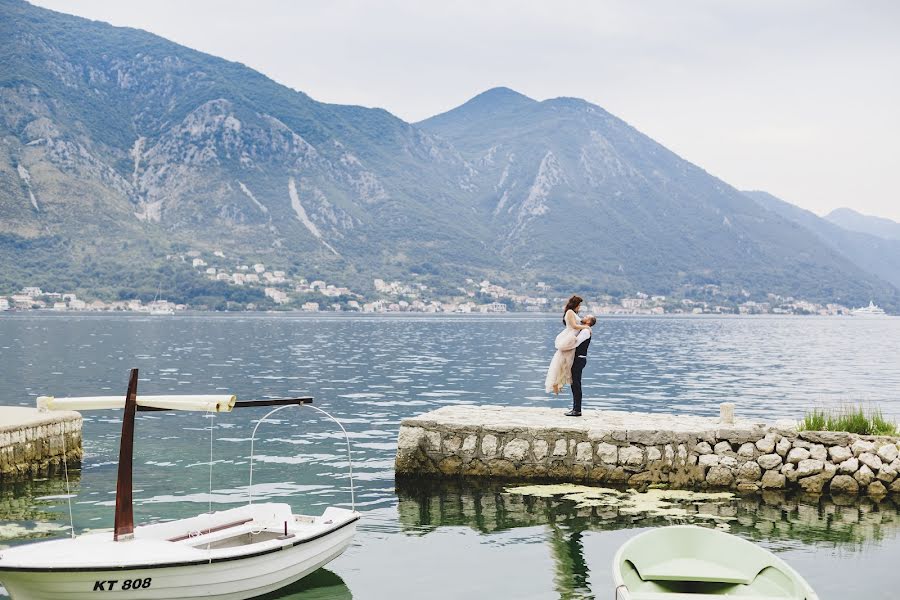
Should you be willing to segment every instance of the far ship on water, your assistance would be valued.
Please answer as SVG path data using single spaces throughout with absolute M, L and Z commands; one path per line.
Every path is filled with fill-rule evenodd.
M 886 314 L 884 310 L 876 305 L 870 300 L 870 304 L 866 307 L 858 308 L 852 310 L 851 313 L 854 316 L 861 316 L 865 317 L 878 316 L 883 316 Z

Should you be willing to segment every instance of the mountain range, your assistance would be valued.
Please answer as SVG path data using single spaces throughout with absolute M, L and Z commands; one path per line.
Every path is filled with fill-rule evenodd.
M 494 88 L 448 112 L 411 125 L 381 109 L 323 103 L 282 85 L 245 66 L 198 52 L 140 30 L 116 27 L 35 7 L 20 0 L 0 0 L 0 225 L 0 291 L 26 285 L 124 295 L 137 288 L 155 289 L 160 281 L 168 296 L 211 293 L 192 271 L 174 266 L 166 256 L 220 251 L 237 262 L 265 262 L 298 273 L 368 289 L 374 277 L 411 279 L 429 285 L 435 293 L 450 292 L 467 276 L 527 287 L 542 280 L 559 292 L 692 294 L 713 284 L 728 297 L 763 297 L 769 293 L 861 305 L 873 299 L 890 308 L 900 308 L 899 255 L 891 241 L 866 247 L 871 234 L 855 232 L 814 215 L 802 215 L 757 194 L 743 193 L 680 157 L 600 107 L 574 97 L 537 101 L 505 88 Z

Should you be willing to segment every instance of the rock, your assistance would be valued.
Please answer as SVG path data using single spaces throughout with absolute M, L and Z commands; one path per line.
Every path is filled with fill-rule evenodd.
M 699 466 L 706 467 L 718 466 L 720 461 L 720 457 L 716 455 L 712 454 L 705 454 L 699 456 L 698 462 Z
M 859 491 L 859 484 L 854 478 L 848 475 L 837 475 L 831 480 L 830 487 L 830 492 L 833 494 L 849 494 L 856 495 Z
M 888 488 L 890 492 L 895 493 L 900 493 L 900 478 L 896 479 L 895 479 L 893 483 Z
M 720 455 L 724 455 L 733 451 L 730 443 L 726 441 L 721 441 L 715 445 L 714 450 L 715 454 Z
M 616 465 L 618 458 L 618 447 L 612 444 L 605 443 L 598 444 L 596 453 L 601 462 L 611 465 Z
M 653 446 L 649 446 L 646 450 L 647 450 L 647 458 L 648 462 L 651 461 L 656 461 L 662 459 L 662 454 L 658 447 Z
M 858 458 L 861 463 L 867 466 L 874 471 L 879 470 L 882 466 L 882 460 L 877 455 L 867 452 L 859 454 Z
M 868 441 L 862 440 L 855 440 L 851 446 L 851 449 L 854 455 L 858 457 L 864 453 L 870 453 L 874 452 L 874 443 Z
M 709 443 L 704 441 L 697 443 L 694 449 L 695 452 L 700 455 L 711 454 L 713 451 Z
M 738 463 L 737 459 L 731 456 L 720 456 L 720 465 L 728 467 L 733 468 L 737 467 Z
M 755 462 L 751 461 L 747 461 L 738 469 L 737 476 L 738 480 L 751 481 L 756 481 L 760 479 L 762 475 L 762 468 Z
M 801 438 L 810 442 L 822 444 L 828 446 L 840 445 L 845 446 L 850 443 L 850 434 L 846 432 L 812 431 L 805 431 L 800 433 Z
M 851 475 L 855 473 L 859 468 L 859 462 L 857 458 L 852 456 L 839 464 L 838 470 L 840 473 L 845 474 Z
M 548 453 L 549 445 L 547 441 L 542 439 L 538 439 L 533 442 L 532 447 L 534 456 L 536 461 L 540 462 L 544 460 Z M 465 443 L 463 449 L 465 451 Z
M 461 468 L 463 463 L 461 458 L 457 456 L 450 456 L 441 460 L 438 465 L 438 468 L 441 473 L 448 476 L 460 474 Z
M 579 442 L 576 447 L 575 457 L 577 462 L 584 463 L 591 462 L 592 460 L 593 448 L 591 442 Z
M 820 494 L 830 479 L 825 473 L 797 479 L 797 483 L 806 493 L 813 494 Z
M 745 458 L 751 459 L 755 457 L 756 451 L 756 446 L 752 443 L 748 442 L 741 445 L 737 452 L 738 456 Z
M 840 464 L 854 456 L 852 452 L 849 448 L 843 446 L 834 446 L 828 449 L 828 453 L 831 461 L 836 464 Z
M 757 463 L 764 469 L 769 470 L 776 469 L 780 467 L 782 463 L 782 457 L 777 454 L 766 454 L 757 458 Z
M 481 447 L 482 455 L 486 458 L 490 459 L 496 456 L 497 447 L 498 441 L 497 437 L 491 434 L 488 434 L 483 437 Z
M 471 455 L 475 453 L 477 446 L 477 435 L 471 434 L 466 436 L 463 442 L 462 447 L 462 452 L 468 455 Z M 546 449 L 546 442 L 543 441 L 545 449 Z
M 419 427 L 401 426 L 398 438 L 398 449 L 409 450 L 417 448 L 423 440 L 425 436 L 425 432 L 423 428 Z
M 887 484 L 891 483 L 897 476 L 897 471 L 889 464 L 885 464 L 883 463 L 877 474 L 877 479 Z
M 488 462 L 487 467 L 491 477 L 510 478 L 516 476 L 516 467 L 511 461 L 502 459 L 495 459 Z
M 763 474 L 761 484 L 763 489 L 781 489 L 785 487 L 785 475 L 773 470 L 768 470 Z
M 452 435 L 444 439 L 443 447 L 444 446 L 443 452 L 446 454 L 456 454 L 460 449 L 462 445 L 462 440 L 458 435 Z
M 681 462 L 686 462 L 689 454 L 687 448 L 684 444 L 679 444 L 677 449 L 676 454 L 677 459 Z M 707 446 L 708 448 L 708 443 Z
M 440 451 L 440 444 L 441 436 L 440 432 L 436 431 L 425 431 L 426 448 L 427 450 L 436 451 Z
M 559 439 L 554 443 L 553 454 L 554 457 L 566 457 L 568 453 L 567 445 L 565 439 Z
M 786 461 L 792 463 L 796 464 L 803 460 L 809 459 L 810 455 L 809 449 L 801 448 L 792 448 L 788 454 Z
M 623 465 L 630 466 L 641 466 L 643 463 L 643 450 L 634 446 L 627 446 L 619 449 L 618 454 L 618 462 Z
M 674 463 L 675 451 L 671 445 L 667 445 L 664 447 L 663 458 L 664 462 L 670 465 Z
M 821 473 L 824 469 L 824 465 L 823 461 L 814 459 L 804 459 L 799 462 L 797 466 L 797 477 L 801 478 Z
M 505 445 L 502 455 L 505 458 L 513 461 L 520 462 L 524 459 L 527 454 L 529 447 L 529 443 L 526 439 L 516 438 Z
M 818 444 L 814 444 L 809 448 L 810 454 L 810 458 L 817 460 L 824 461 L 827 459 L 827 451 L 824 445 Z
M 710 467 L 706 477 L 706 481 L 710 486 L 719 487 L 730 487 L 734 481 L 733 475 L 730 469 L 718 466 Z
M 868 485 L 867 489 L 867 493 L 871 496 L 879 497 L 883 496 L 887 494 L 887 489 L 882 482 L 878 481 L 874 481 Z
M 784 436 L 782 439 L 777 442 L 775 450 L 780 456 L 785 457 L 790 450 L 792 445 L 791 440 Z
M 768 435 L 764 438 L 759 440 L 755 443 L 755 447 L 763 454 L 770 454 L 774 452 L 776 444 L 774 439 Z
M 870 468 L 866 465 L 862 465 L 859 469 L 853 476 L 861 486 L 867 486 L 875 479 L 874 474 Z
M 781 468 L 781 473 L 785 476 L 788 481 L 793 482 L 797 480 L 797 471 L 796 466 L 792 463 L 785 463 Z
M 877 450 L 877 455 L 883 462 L 890 463 L 898 458 L 898 451 L 897 446 L 891 443 L 886 443 Z

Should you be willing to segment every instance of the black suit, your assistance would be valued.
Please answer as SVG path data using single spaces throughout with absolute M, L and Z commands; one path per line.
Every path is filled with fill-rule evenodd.
M 572 382 L 571 386 L 573 397 L 573 411 L 577 413 L 581 413 L 582 397 L 582 372 L 586 364 L 586 356 L 591 341 L 591 337 L 589 337 L 576 347 L 575 352 L 575 356 L 571 370 L 572 378 Z

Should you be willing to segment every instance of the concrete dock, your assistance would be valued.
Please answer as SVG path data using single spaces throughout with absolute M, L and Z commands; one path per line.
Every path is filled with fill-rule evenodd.
M 35 408 L 0 406 L 0 480 L 13 480 L 55 473 L 61 466 L 64 454 L 70 466 L 79 464 L 82 456 L 82 416 L 75 411 L 41 412 Z
M 565 417 L 560 409 L 461 405 L 447 406 L 401 422 L 395 466 L 398 477 L 488 477 L 497 479 L 611 483 L 633 486 L 660 484 L 682 489 L 801 490 L 808 493 L 863 494 L 878 496 L 900 492 L 900 438 L 864 436 L 842 432 L 797 431 L 793 422 L 768 423 L 733 418 L 733 405 L 724 405 L 720 418 L 665 414 L 587 411 L 579 418 Z

